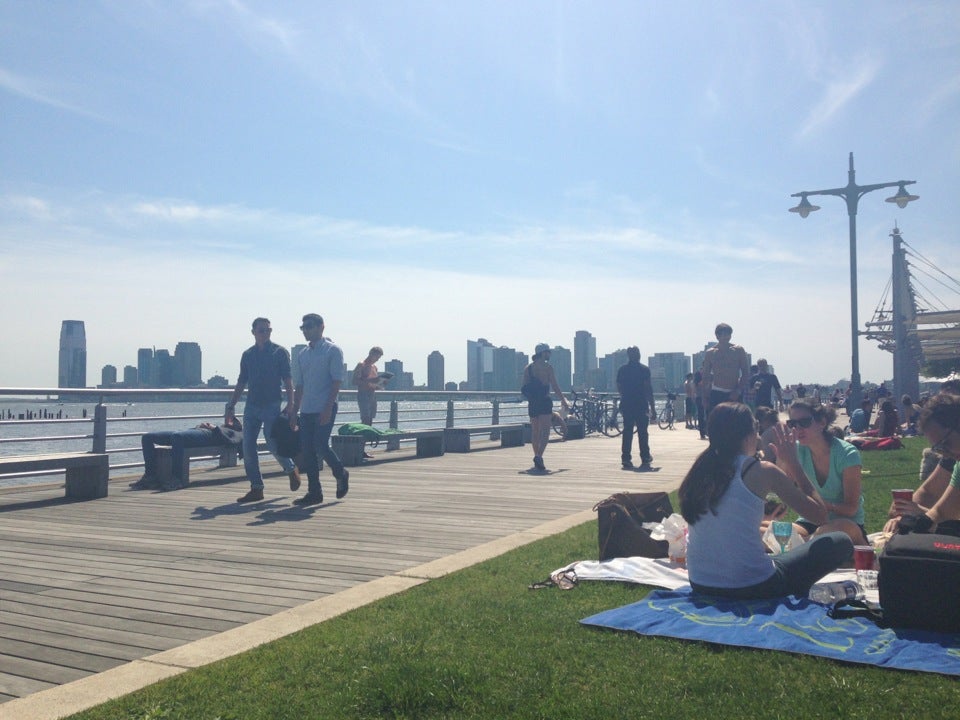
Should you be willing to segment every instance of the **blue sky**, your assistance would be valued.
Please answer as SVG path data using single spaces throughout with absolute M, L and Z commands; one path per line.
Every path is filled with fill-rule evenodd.
M 823 210 L 803 220 L 788 212 L 794 192 L 845 186 L 848 153 L 854 151 L 859 184 L 912 180 L 920 200 L 899 211 L 880 190 L 862 198 L 858 220 L 860 322 L 867 321 L 890 275 L 890 231 L 897 221 L 908 244 L 959 278 L 960 82 L 960 5 L 955 2 L 483 2 L 257 2 L 253 0 L 12 2 L 0 4 L 0 277 L 7 305 L 8 340 L 0 351 L 0 385 L 54 386 L 60 320 L 83 319 L 88 336 L 88 383 L 95 384 L 103 364 L 135 364 L 136 348 L 196 340 L 204 350 L 204 376 L 219 372 L 234 381 L 253 316 L 271 317 L 276 341 L 292 346 L 302 313 L 319 311 L 351 364 L 376 343 L 424 382 L 429 351 L 445 354 L 448 380 L 465 378 L 465 340 L 481 337 L 530 352 L 537 341 L 571 347 L 576 329 L 593 332 L 600 355 L 634 343 L 648 353 L 701 350 L 720 320 L 734 325 L 734 341 L 770 360 L 784 382 L 832 382 L 850 373 L 848 219 L 841 199 L 821 198 Z M 892 377 L 892 356 L 861 340 L 861 368 L 865 381 Z

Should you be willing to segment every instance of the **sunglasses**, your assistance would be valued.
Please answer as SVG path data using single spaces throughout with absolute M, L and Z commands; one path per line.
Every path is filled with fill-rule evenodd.
M 953 434 L 955 430 L 954 428 L 950 428 L 940 441 L 933 445 L 930 449 L 933 453 L 939 454 L 943 454 L 945 449 L 947 448 L 949 438 Z
M 800 427 L 805 429 L 810 427 L 814 420 L 812 416 L 808 416 L 798 419 L 790 419 L 786 421 L 786 425 L 790 428 Z

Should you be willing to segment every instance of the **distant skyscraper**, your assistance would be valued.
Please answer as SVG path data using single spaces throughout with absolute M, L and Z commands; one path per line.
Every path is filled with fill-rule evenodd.
M 493 369 L 493 345 L 483 337 L 475 341 L 467 341 L 467 390 L 486 390 L 491 382 Z
M 384 389 L 389 390 L 402 390 L 411 388 L 404 388 L 404 379 L 403 362 L 397 359 L 393 359 L 384 363 L 384 370 L 393 374 L 393 377 L 387 381 Z
M 667 353 L 656 353 L 649 358 L 649 365 L 653 378 L 662 377 L 663 386 L 659 387 L 654 381 L 654 392 L 682 391 L 683 385 L 686 375 L 690 370 L 691 358 L 680 352 L 669 352 Z
M 137 368 L 131 365 L 125 365 L 123 371 L 123 385 L 126 387 L 137 387 L 138 383 L 138 375 Z
M 616 381 L 616 377 L 620 367 L 628 363 L 628 358 L 626 349 L 619 349 L 614 352 L 606 355 L 598 361 L 600 369 L 603 373 L 605 383 L 603 389 L 613 392 L 617 392 Z
M 440 391 L 444 390 L 445 373 L 444 364 L 444 357 L 439 351 L 435 350 L 428 355 L 427 362 L 427 377 L 428 375 L 427 386 L 428 390 L 432 390 Z
M 58 380 L 58 387 L 67 388 L 81 388 L 86 387 L 86 346 L 84 322 L 75 320 L 63 320 L 61 328 L 59 347 Z
M 483 389 L 501 391 L 518 390 L 521 384 L 522 371 L 528 360 L 526 355 L 506 346 L 492 349 L 492 368 L 489 374 L 489 381 L 485 383 Z
M 117 368 L 112 365 L 106 365 L 102 368 L 101 377 L 101 387 L 106 388 L 115 386 L 117 382 Z
M 175 365 L 174 360 L 167 349 L 155 350 L 154 357 L 156 372 L 156 387 L 167 388 L 175 386 Z
M 154 352 L 152 348 L 139 348 L 137 354 L 138 386 L 144 388 L 155 387 L 157 377 L 154 358 Z
M 551 347 L 551 354 L 550 363 L 553 367 L 560 388 L 565 392 L 570 392 L 572 389 L 572 354 L 570 350 L 561 346 Z
M 590 371 L 598 369 L 596 350 L 596 340 L 588 331 L 580 330 L 575 332 L 574 345 L 573 385 L 578 388 L 585 388 L 590 386 L 590 382 L 595 376 L 590 375 Z
M 199 344 L 195 342 L 181 342 L 176 345 L 174 356 L 176 372 L 176 384 L 182 387 L 194 387 L 202 384 L 202 373 L 201 369 L 202 359 L 202 352 Z

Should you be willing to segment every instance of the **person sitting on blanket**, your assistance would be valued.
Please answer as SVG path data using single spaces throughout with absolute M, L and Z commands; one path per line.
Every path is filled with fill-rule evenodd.
M 895 512 L 900 516 L 900 531 L 907 529 L 917 532 L 931 532 L 937 530 L 937 525 L 948 520 L 960 520 L 960 465 L 956 462 L 960 457 L 960 395 L 949 393 L 940 393 L 926 404 L 920 414 L 919 428 L 931 444 L 931 452 L 942 457 L 936 470 L 914 495 L 913 500 L 895 500 Z M 936 488 L 926 488 L 930 479 L 936 476 L 942 479 L 946 473 L 946 467 L 951 467 L 949 480 L 940 497 L 928 508 L 918 502 L 921 491 L 925 489 L 935 494 Z M 954 534 L 955 523 L 949 533 Z
M 862 463 L 859 450 L 853 445 L 837 437 L 830 425 L 836 417 L 836 409 L 810 400 L 798 400 L 790 407 L 788 425 L 793 428 L 798 445 L 797 452 L 804 479 L 814 483 L 828 511 L 826 522 L 800 516 L 794 525 L 802 537 L 834 531 L 844 531 L 856 545 L 867 544 L 862 493 Z M 796 483 L 802 479 L 792 467 L 781 466 Z
M 891 437 L 899 433 L 900 427 L 900 422 L 899 415 L 892 400 L 885 400 L 881 403 L 881 407 L 874 424 L 878 437 Z
M 749 407 L 741 403 L 725 402 L 714 408 L 708 419 L 709 447 L 699 455 L 679 488 L 681 513 L 688 523 L 688 544 L 686 562 L 692 590 L 697 593 L 745 599 L 773 598 L 789 595 L 806 596 L 812 584 L 850 559 L 853 554 L 853 543 L 844 532 L 823 533 L 798 548 L 779 555 L 769 555 L 758 531 L 764 512 L 764 498 L 772 491 L 794 510 L 815 521 L 825 522 L 828 514 L 824 501 L 800 467 L 794 433 L 783 425 L 778 425 L 773 443 L 779 463 L 792 469 L 796 482 L 777 465 L 753 458 L 757 441 L 757 426 Z

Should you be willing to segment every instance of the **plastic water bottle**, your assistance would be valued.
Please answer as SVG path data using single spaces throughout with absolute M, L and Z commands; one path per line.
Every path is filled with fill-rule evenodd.
M 857 582 L 853 580 L 844 580 L 844 581 L 825 583 L 816 583 L 810 589 L 808 597 L 810 601 L 825 605 L 832 605 L 838 602 L 849 600 L 861 600 L 865 598 L 863 587 Z

